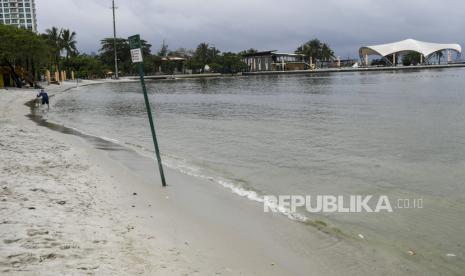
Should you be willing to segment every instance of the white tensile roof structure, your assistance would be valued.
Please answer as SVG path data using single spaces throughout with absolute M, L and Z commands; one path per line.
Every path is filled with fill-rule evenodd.
M 364 46 L 360 48 L 359 53 L 361 58 L 371 55 L 379 55 L 383 57 L 396 53 L 413 51 L 422 54 L 427 60 L 430 55 L 436 52 L 443 50 L 451 50 L 455 51 L 461 55 L 462 47 L 458 44 L 446 44 L 432 43 L 420 41 L 412 39 L 407 39 L 402 41 L 386 44 L 375 45 L 371 46 Z

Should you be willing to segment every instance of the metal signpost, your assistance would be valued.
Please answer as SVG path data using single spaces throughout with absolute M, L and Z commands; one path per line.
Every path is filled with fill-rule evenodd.
M 114 38 L 113 42 L 114 50 L 115 75 L 115 79 L 117 79 L 119 78 L 118 67 L 118 63 L 116 43 L 116 26 L 115 13 L 115 9 L 116 9 L 114 0 L 112 2 L 113 20 L 113 24 Z
M 165 187 L 166 185 L 160 153 L 156 136 L 155 128 L 150 105 L 145 84 L 144 75 L 143 63 L 142 48 L 141 50 L 140 35 L 135 35 L 128 38 L 130 46 L 131 56 L 132 62 L 137 64 L 138 69 L 142 88 L 144 95 L 145 102 L 149 120 L 156 155 L 162 183 L 162 186 Z

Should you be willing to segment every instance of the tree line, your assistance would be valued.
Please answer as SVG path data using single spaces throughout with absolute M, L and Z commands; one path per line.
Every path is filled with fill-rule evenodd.
M 144 67 L 146 74 L 158 74 L 156 73 L 170 74 L 184 71 L 185 69 L 190 70 L 194 73 L 201 73 L 206 71 L 206 65 L 213 72 L 228 74 L 232 74 L 240 72 L 246 68 L 246 64 L 242 62 L 240 54 L 229 52 L 224 52 L 204 42 L 199 44 L 195 50 L 183 48 L 179 48 L 175 50 L 170 50 L 167 44 L 163 43 L 158 52 L 154 53 L 151 52 L 152 45 L 145 40 L 141 40 L 142 51 L 144 58 Z M 104 66 L 111 68 L 114 64 L 114 46 L 116 43 L 116 48 L 119 70 L 122 75 L 132 75 L 136 73 L 135 69 L 131 62 L 129 46 L 127 39 L 117 38 L 116 41 L 112 38 L 106 38 L 101 41 L 101 46 L 99 53 L 96 57 Z M 181 58 L 182 62 L 173 58 Z
M 201 73 L 206 71 L 207 67 L 213 72 L 228 74 L 233 74 L 247 70 L 247 65 L 242 61 L 242 57 L 247 54 L 257 53 L 258 51 L 253 48 L 236 53 L 230 52 L 223 52 L 219 49 L 204 42 L 200 43 L 194 50 L 183 48 L 179 48 L 175 50 L 170 50 L 167 44 L 163 42 L 158 52 L 152 54 L 151 49 L 152 45 L 143 40 L 141 41 L 144 58 L 145 73 L 150 74 L 156 74 L 158 73 L 171 74 L 176 71 L 190 70 L 194 73 Z M 302 54 L 307 57 L 311 56 L 314 62 L 321 61 L 329 61 L 335 59 L 334 52 L 327 43 L 324 43 L 317 39 L 313 39 L 304 44 L 296 49 L 295 53 Z M 120 73 L 123 75 L 131 75 L 136 73 L 134 67 L 131 63 L 128 39 L 116 38 L 116 47 Z M 114 65 L 114 38 L 106 38 L 101 41 L 101 47 L 97 56 L 98 60 L 108 68 Z M 182 64 L 174 60 L 170 60 L 169 57 L 175 57 L 182 58 L 186 61 Z
M 81 53 L 77 50 L 77 36 L 76 32 L 66 29 L 55 27 L 49 28 L 41 35 L 28 30 L 6 25 L 0 24 L 0 66 L 8 67 L 17 86 L 22 85 L 20 79 L 30 79 L 31 84 L 38 80 L 44 75 L 46 70 L 74 72 L 81 78 L 102 78 L 114 73 L 114 45 L 116 45 L 120 75 L 133 75 L 137 73 L 131 61 L 129 44 L 126 38 L 117 38 L 115 44 L 113 38 L 105 38 L 100 41 L 100 48 L 97 54 L 92 55 Z M 242 61 L 239 54 L 228 52 L 223 52 L 207 43 L 200 43 L 195 50 L 181 48 L 171 51 L 164 42 L 159 51 L 155 53 L 151 52 L 152 45 L 146 41 L 141 40 L 144 59 L 145 70 L 147 74 L 153 74 L 160 73 L 171 74 L 176 71 L 191 70 L 195 73 L 204 72 L 207 64 L 212 72 L 233 74 L 244 70 L 246 66 Z M 184 59 L 182 63 L 168 57 L 176 57 Z M 19 73 L 19 68 L 28 73 L 27 77 Z
M 48 28 L 43 34 L 39 34 L 12 26 L 0 25 L 0 65 L 12 69 L 15 80 L 20 77 L 13 68 L 19 67 L 24 68 L 32 82 L 39 79 L 44 74 L 46 69 L 52 71 L 74 71 L 80 78 L 101 78 L 114 74 L 114 45 L 116 45 L 120 75 L 136 75 L 136 70 L 131 61 L 129 44 L 126 38 L 105 38 L 100 41 L 100 48 L 97 54 L 90 55 L 77 51 L 77 33 L 71 30 L 57 27 Z M 152 45 L 145 41 L 141 41 L 146 74 L 171 74 L 175 72 L 182 72 L 188 70 L 194 73 L 201 73 L 207 71 L 229 74 L 234 74 L 246 70 L 247 66 L 242 60 L 242 55 L 258 52 L 252 48 L 238 53 L 228 52 L 223 52 L 219 49 L 205 42 L 201 43 L 193 50 L 184 48 L 170 49 L 164 41 L 157 52 L 151 53 Z M 328 44 L 321 42 L 317 39 L 313 39 L 297 48 L 296 53 L 312 57 L 314 61 L 319 60 L 329 60 L 335 56 Z
M 24 68 L 29 72 L 32 72 L 29 77 L 33 80 L 38 76 L 40 68 L 41 68 L 48 63 L 53 54 L 46 40 L 45 40 L 40 36 L 28 30 L 15 28 L 17 27 L 0 24 L 0 65 L 5 67 L 12 71 L 12 77 L 16 85 L 20 87 L 21 86 L 20 75 L 16 73 L 15 69 L 18 65 Z
M 70 59 L 78 55 L 76 37 L 76 33 L 66 29 L 59 29 L 55 27 L 48 29 L 42 34 L 38 34 L 26 29 L 22 29 L 14 26 L 0 24 L 0 66 L 8 67 L 16 86 L 21 87 L 22 83 L 21 78 L 33 85 L 40 75 L 43 75 L 46 69 L 65 70 L 68 64 Z

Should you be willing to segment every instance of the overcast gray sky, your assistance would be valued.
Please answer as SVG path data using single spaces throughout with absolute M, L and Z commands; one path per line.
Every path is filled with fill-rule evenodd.
M 298 45 L 312 38 L 316 37 L 329 44 L 340 57 L 356 56 L 360 45 L 384 43 L 410 38 L 433 42 L 458 43 L 465 46 L 465 39 L 463 29 L 465 25 L 465 2 L 461 0 L 438 1 L 434 0 L 249 0 L 116 0 L 117 9 L 117 36 L 126 37 L 136 33 L 153 45 L 153 51 L 157 50 L 164 39 L 171 49 L 182 47 L 193 48 L 200 42 L 207 42 L 224 51 L 238 51 L 248 48 L 267 50 L 294 51 Z M 100 38 L 112 37 L 112 25 L 111 0 L 36 0 L 38 19 L 38 27 L 41 32 L 52 26 L 64 27 L 76 31 L 78 35 L 78 47 L 81 52 L 98 52 Z

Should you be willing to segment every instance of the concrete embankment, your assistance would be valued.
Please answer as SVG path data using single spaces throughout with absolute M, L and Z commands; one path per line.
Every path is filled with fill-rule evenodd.
M 422 70 L 435 69 L 454 68 L 465 67 L 465 63 L 458 64 L 429 65 L 412 66 L 380 67 L 362 67 L 354 68 L 350 67 L 346 68 L 333 68 L 309 70 L 278 71 L 245 72 L 238 74 L 243 76 L 260 75 L 271 75 L 294 74 L 314 74 L 329 73 L 352 72 L 368 72 L 391 71 L 403 71 Z M 225 75 L 218 73 L 206 73 L 204 74 L 191 74 L 169 75 L 153 75 L 145 76 L 146 81 L 147 80 L 188 79 L 193 78 L 209 78 L 229 76 L 234 76 L 230 74 Z M 128 81 L 135 81 L 140 78 L 137 76 L 130 77 L 126 77 Z
M 178 79 L 197 78 L 203 78 L 220 77 L 223 75 L 219 73 L 206 73 L 204 74 L 190 74 L 170 75 L 153 75 L 145 76 L 144 78 L 148 80 L 155 80 L 174 79 Z M 128 77 L 128 79 L 132 80 L 136 80 L 140 78 L 137 76 L 133 76 L 135 77 Z
M 317 69 L 313 70 L 306 70 L 284 71 L 272 71 L 250 72 L 245 72 L 241 74 L 245 75 L 269 75 L 292 74 L 311 74 L 328 73 L 351 72 L 365 72 L 388 71 L 399 71 L 418 70 L 433 69 L 452 68 L 465 67 L 465 64 L 461 63 L 462 64 L 455 64 L 433 65 L 409 66 L 383 67 L 376 67 L 340 68 Z

